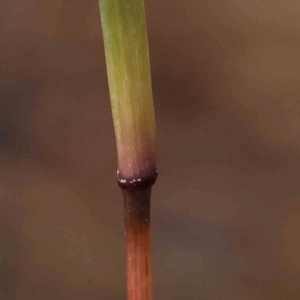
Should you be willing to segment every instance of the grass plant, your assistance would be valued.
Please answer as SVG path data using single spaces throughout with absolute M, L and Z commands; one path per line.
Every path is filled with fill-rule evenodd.
M 150 207 L 151 189 L 156 180 L 157 174 L 156 149 L 156 130 L 152 91 L 147 32 L 144 4 L 143 0 L 99 0 L 104 41 L 109 88 L 117 148 L 118 164 L 117 178 L 123 196 L 126 238 L 127 260 L 127 300 L 152 300 L 152 275 L 150 253 Z

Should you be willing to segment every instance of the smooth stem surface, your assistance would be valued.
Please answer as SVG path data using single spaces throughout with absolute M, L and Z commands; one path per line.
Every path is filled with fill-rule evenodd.
M 152 300 L 152 274 L 150 258 L 150 205 L 151 187 L 146 187 L 146 188 L 127 190 L 123 190 L 124 209 L 126 237 L 127 261 L 126 263 L 127 267 L 127 300 Z
M 150 203 L 151 187 L 155 182 L 157 175 L 156 152 L 156 131 L 151 82 L 145 12 L 143 0 L 99 0 L 102 24 L 109 86 L 118 155 L 118 182 L 123 192 L 125 219 L 127 258 L 127 286 L 128 300 L 152 300 L 152 279 L 150 259 Z
M 143 0 L 99 0 L 100 6 L 106 61 L 110 94 L 117 147 L 118 157 L 119 178 L 128 181 L 144 179 L 156 171 L 156 133 L 151 81 L 145 13 Z

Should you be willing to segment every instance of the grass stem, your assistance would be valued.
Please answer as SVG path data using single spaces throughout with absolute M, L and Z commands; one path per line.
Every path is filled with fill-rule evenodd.
M 124 207 L 126 238 L 127 262 L 126 261 L 127 271 L 127 300 L 152 300 L 152 273 L 150 259 L 150 205 L 151 187 L 147 187 L 139 190 L 123 190 Z
M 118 182 L 123 194 L 126 236 L 127 262 L 127 292 L 128 300 L 152 300 L 152 276 L 150 258 L 150 209 L 151 187 L 155 183 L 157 175 L 156 152 L 156 129 L 153 103 L 146 22 L 143 0 L 99 0 L 100 6 L 107 69 L 118 156 Z

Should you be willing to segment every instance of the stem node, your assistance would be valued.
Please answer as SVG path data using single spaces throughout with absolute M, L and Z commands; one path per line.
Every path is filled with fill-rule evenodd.
M 155 184 L 157 177 L 157 172 L 156 170 L 154 171 L 149 173 L 149 175 L 145 176 L 144 176 L 141 178 L 125 178 L 121 176 L 119 172 L 117 174 L 117 178 L 119 187 L 124 190 L 129 190 L 145 188 L 150 187 Z

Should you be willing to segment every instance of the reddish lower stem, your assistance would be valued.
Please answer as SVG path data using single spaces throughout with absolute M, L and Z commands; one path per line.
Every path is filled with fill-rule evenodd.
M 128 189 L 123 189 L 124 210 L 125 218 L 126 241 L 127 259 L 127 300 L 152 300 L 152 274 L 150 258 L 150 205 L 151 187 L 138 187 L 140 188 Z

